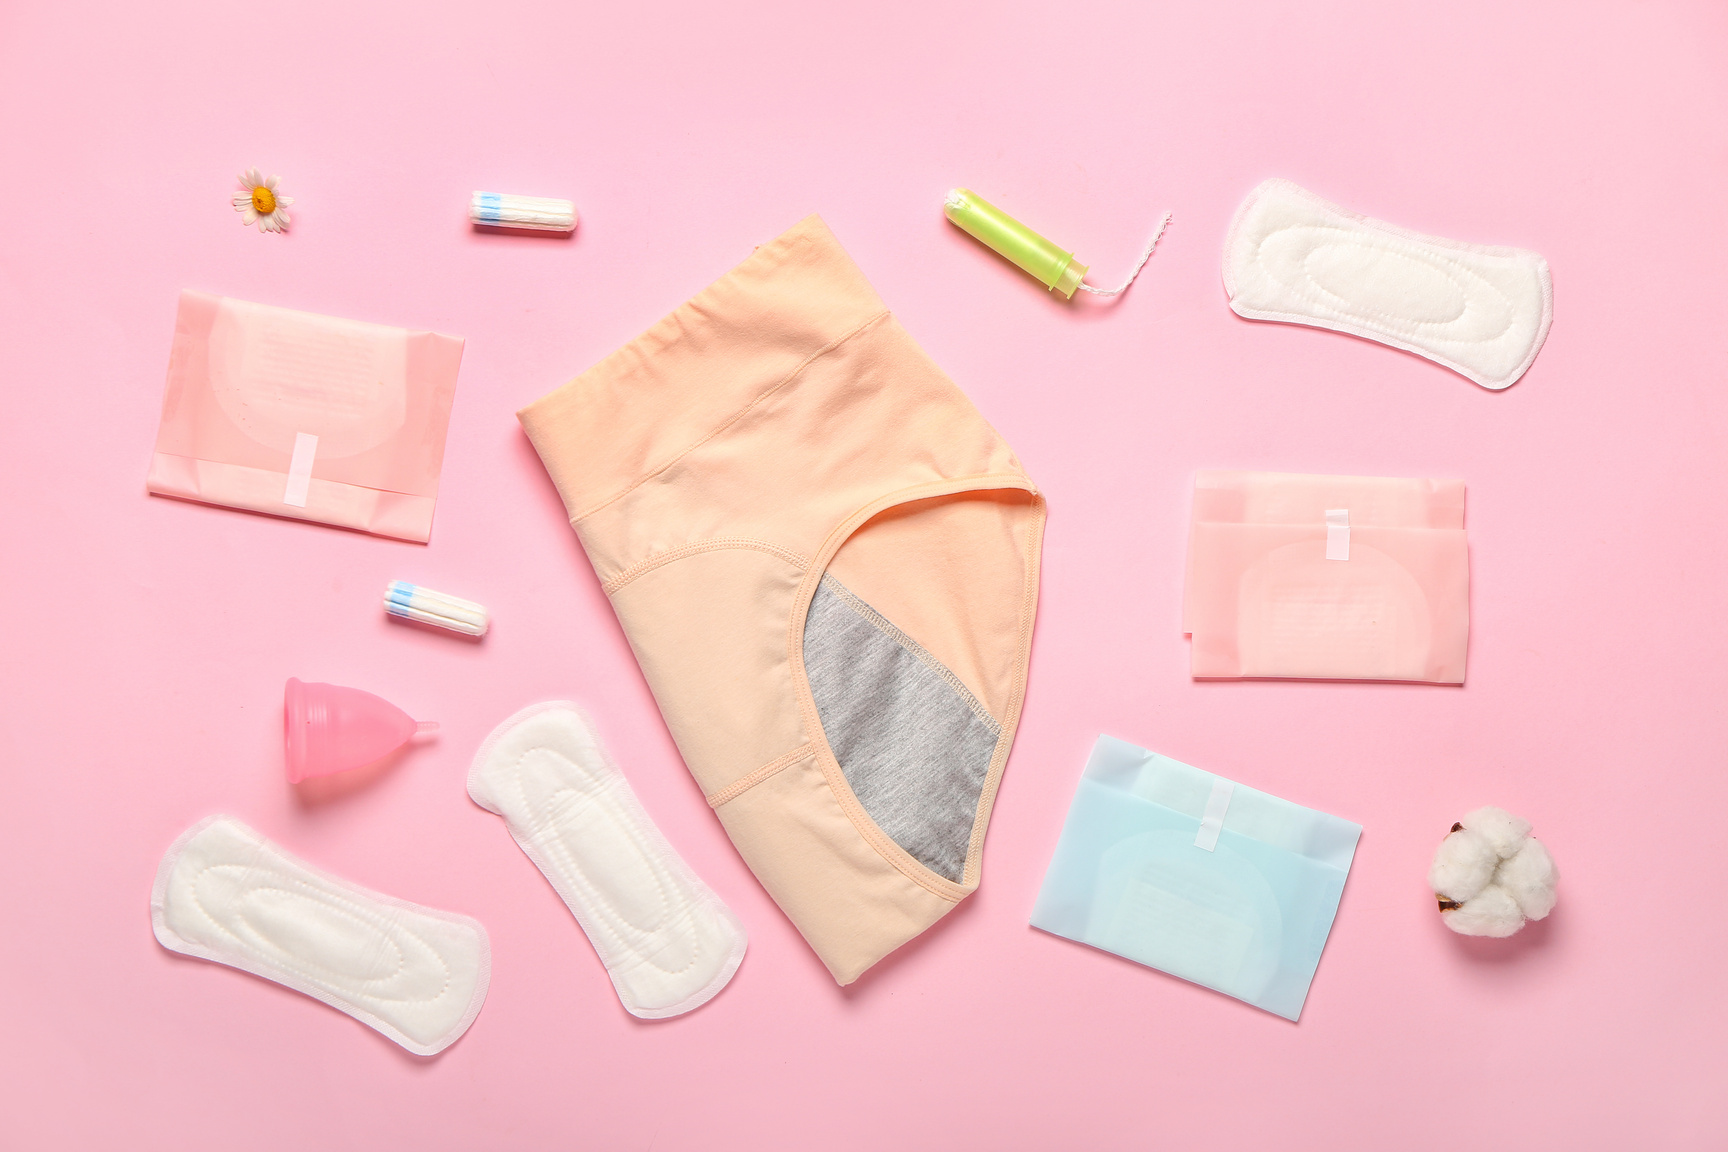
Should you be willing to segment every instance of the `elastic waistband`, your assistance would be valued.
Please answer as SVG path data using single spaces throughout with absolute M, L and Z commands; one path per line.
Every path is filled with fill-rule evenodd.
M 522 409 L 517 415 L 556 484 L 572 521 L 576 521 L 672 462 L 796 372 L 817 355 L 886 312 L 884 304 L 820 218 L 812 214 L 636 338 L 570 382 Z

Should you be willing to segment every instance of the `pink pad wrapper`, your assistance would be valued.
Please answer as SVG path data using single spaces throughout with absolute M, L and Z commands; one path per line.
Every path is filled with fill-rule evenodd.
M 1196 678 L 1293 678 L 1362 679 L 1462 683 L 1465 677 L 1468 636 L 1468 550 L 1463 523 L 1464 486 L 1461 481 L 1232 472 L 1197 473 L 1183 627 L 1191 637 L 1191 674 Z M 1349 525 L 1344 537 L 1328 528 L 1328 512 Z
M 181 295 L 156 448 L 146 486 L 156 494 L 313 521 L 419 542 L 430 536 L 448 422 L 463 345 L 459 338 L 312 314 L 185 290 Z

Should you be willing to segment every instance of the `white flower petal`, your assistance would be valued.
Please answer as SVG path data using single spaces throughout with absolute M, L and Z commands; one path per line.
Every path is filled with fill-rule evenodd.
M 244 209 L 243 220 L 243 225 L 250 225 L 259 219 L 259 215 L 249 202 Z
M 264 182 L 264 186 L 268 188 L 274 192 L 279 182 L 279 175 L 273 174 Z
M 285 206 L 294 204 L 294 198 L 280 195 L 276 197 L 278 203 Z
M 285 229 L 290 223 L 290 217 L 286 212 L 279 210 L 273 215 L 279 227 Z
M 241 193 L 236 193 L 231 200 L 233 207 L 238 211 L 243 211 L 252 203 L 249 194 Z

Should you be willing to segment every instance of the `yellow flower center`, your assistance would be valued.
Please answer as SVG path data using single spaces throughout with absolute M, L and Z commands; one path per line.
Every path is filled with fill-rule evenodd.
M 252 192 L 252 204 L 255 210 L 261 215 L 268 215 L 276 210 L 276 199 L 274 193 L 266 186 L 256 186 Z

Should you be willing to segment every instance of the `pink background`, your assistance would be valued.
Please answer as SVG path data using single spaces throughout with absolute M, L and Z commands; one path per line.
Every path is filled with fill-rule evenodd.
M 0 521 L 6 630 L 1 664 L 0 1143 L 10 1148 L 850 1148 L 1715 1149 L 1728 1143 L 1723 845 L 1728 836 L 1726 360 L 1727 14 L 1719 3 L 806 4 L 35 3 L 0 4 Z M 685 771 L 513 410 L 588 366 L 808 212 L 820 211 L 905 324 L 1011 442 L 1051 501 L 1043 593 L 1025 721 L 996 808 L 981 891 L 925 937 L 841 992 L 741 864 Z M 144 495 L 176 303 L 181 287 L 467 338 L 430 547 Z M 1300 1025 L 1026 926 L 1087 748 L 1102 730 L 1366 826 L 1355 868 Z M 1468 686 L 1191 682 L 1177 621 L 1190 476 L 1199 467 L 1465 478 L 1475 588 Z M 234 813 L 293 851 L 367 886 L 482 919 L 495 947 L 492 992 L 473 1030 L 440 1058 L 419 1060 L 333 1010 L 244 974 L 167 954 L 149 934 L 147 892 L 162 850 L 211 811 Z M 666 835 L 748 924 L 752 948 L 732 986 L 692 1016 L 651 1024 L 626 1016 L 571 916 L 461 779 L 482 735 L 519 706 L 557 696 L 583 701 Z M 1242 195 L 1273 174 L 1418 231 L 1537 249 L 1552 263 L 1557 310 L 1548 345 L 1522 383 L 1495 395 L 1423 360 L 1338 334 L 1236 319 L 1220 291 L 1220 239 Z M 1563 869 L 1559 911 L 1512 942 L 1470 942 L 1442 929 L 1423 881 L 1432 847 L 1458 814 L 1487 802 L 1531 817 Z M 287 675 L 368 688 L 443 726 L 443 737 L 362 786 L 296 794 L 281 775 L 280 692 Z M 1115 306 L 1057 301 L 941 220 L 942 193 L 969 184 L 1117 280 L 1164 208 L 1177 218 L 1143 280 Z M 571 196 L 584 217 L 572 241 L 477 234 L 463 220 L 472 189 Z M 483 644 L 386 622 L 377 602 L 394 577 L 484 601 L 497 623 Z M 280 172 L 296 221 L 286 238 L 245 230 L 227 203 L 236 171 Z

